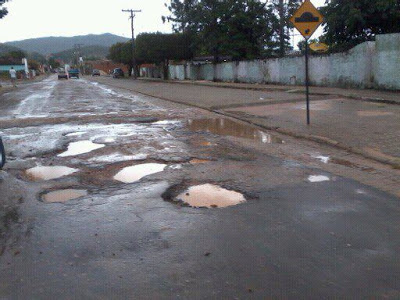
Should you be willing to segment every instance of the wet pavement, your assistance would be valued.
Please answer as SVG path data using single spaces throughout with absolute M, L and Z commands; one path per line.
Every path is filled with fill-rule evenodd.
M 382 298 L 395 299 L 400 296 L 400 258 L 398 251 L 400 244 L 398 171 L 339 150 L 267 131 L 196 108 L 179 105 L 85 79 L 61 81 L 51 77 L 3 94 L 0 103 L 0 133 L 6 145 L 9 162 L 0 176 L 0 273 L 0 298 L 9 299 L 110 299 L 205 299 L 282 298 L 287 299 L 312 298 Z

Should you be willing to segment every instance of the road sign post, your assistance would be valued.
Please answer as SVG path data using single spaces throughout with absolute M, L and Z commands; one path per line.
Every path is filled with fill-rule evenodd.
M 316 7 L 312 4 L 310 0 L 305 0 L 303 3 L 290 19 L 295 28 L 300 32 L 305 39 L 305 75 L 306 95 L 307 117 L 307 125 L 310 125 L 310 110 L 309 87 L 309 49 L 308 40 L 320 25 L 323 21 L 323 17 Z
M 305 42 L 305 75 L 306 93 L 306 97 L 307 115 L 307 125 L 310 125 L 310 108 L 309 89 L 309 59 L 308 55 L 309 51 L 308 39 L 306 39 Z

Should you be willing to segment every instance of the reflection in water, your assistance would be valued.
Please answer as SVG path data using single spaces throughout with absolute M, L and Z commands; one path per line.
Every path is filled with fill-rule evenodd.
M 137 181 L 146 176 L 157 173 L 161 172 L 165 169 L 167 165 L 165 164 L 147 163 L 149 164 L 143 164 L 127 167 L 123 169 L 118 173 L 114 176 L 114 179 L 121 182 L 126 183 L 132 183 Z
M 42 196 L 44 202 L 51 203 L 62 203 L 67 201 L 76 199 L 87 195 L 88 194 L 86 190 L 85 190 L 84 190 L 64 189 L 66 190 L 62 190 L 50 192 Z
M 75 169 L 63 166 L 48 166 L 50 167 L 43 166 L 39 166 L 27 170 L 26 173 L 29 178 L 35 181 L 42 180 L 50 180 L 59 178 L 65 176 L 69 175 L 78 171 L 80 170 L 76 169 Z
M 192 207 L 202 207 L 215 208 L 226 207 L 236 205 L 247 201 L 242 194 L 234 191 L 227 190 L 219 186 L 210 184 L 200 185 L 191 187 L 183 193 L 177 196 L 177 199 L 186 203 Z
M 78 155 L 90 152 L 97 149 L 102 148 L 106 145 L 102 144 L 96 144 L 90 141 L 81 141 L 77 142 L 73 142 L 69 144 L 68 149 L 68 150 L 58 155 L 60 157 L 65 157 Z
M 188 126 L 191 131 L 202 132 L 207 132 L 219 135 L 236 137 L 248 139 L 256 140 L 260 142 L 268 144 L 273 143 L 283 143 L 283 141 L 279 138 L 261 131 L 248 125 L 236 122 L 229 119 L 221 118 L 215 119 L 194 119 L 188 121 Z

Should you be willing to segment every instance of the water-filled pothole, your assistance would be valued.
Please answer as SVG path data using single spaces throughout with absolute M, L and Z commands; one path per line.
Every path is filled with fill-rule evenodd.
M 100 148 L 102 148 L 106 145 L 102 144 L 96 144 L 91 141 L 80 141 L 76 142 L 69 143 L 68 150 L 58 155 L 59 157 L 63 157 L 74 156 L 90 152 Z
M 149 163 L 147 164 L 143 164 L 127 167 L 126 167 L 116 174 L 114 177 L 115 180 L 125 183 L 132 183 L 138 181 L 142 178 L 149 175 L 161 172 L 168 166 L 165 164 Z
M 255 140 L 265 144 L 276 143 L 281 144 L 285 142 L 278 137 L 268 134 L 253 127 L 252 126 L 236 122 L 229 119 L 221 118 L 215 119 L 196 119 L 188 120 L 188 127 L 191 131 L 200 132 L 209 132 L 217 135 L 237 137 L 242 138 Z
M 78 169 L 75 169 L 63 166 L 39 166 L 26 170 L 26 175 L 31 179 L 35 181 L 44 180 L 50 180 L 55 179 L 72 174 L 79 171 Z
M 51 203 L 62 203 L 82 197 L 88 195 L 88 192 L 85 190 L 69 189 L 65 189 L 63 190 L 53 191 L 43 195 L 42 198 L 44 202 Z
M 228 190 L 216 185 L 210 184 L 204 184 L 202 185 L 192 186 L 184 192 L 177 196 L 176 199 L 192 207 L 222 208 L 225 207 L 237 205 L 246 202 L 245 197 L 241 193 L 234 191 Z
M 330 181 L 330 178 L 328 176 L 320 175 L 311 175 L 308 177 L 308 181 L 314 183 L 319 182 Z

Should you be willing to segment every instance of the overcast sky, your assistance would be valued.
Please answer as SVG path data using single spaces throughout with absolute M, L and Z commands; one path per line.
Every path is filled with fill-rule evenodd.
M 153 32 L 157 31 L 166 32 L 171 32 L 171 23 L 162 24 L 161 15 L 168 15 L 168 10 L 163 4 L 169 0 L 12 0 L 5 5 L 9 10 L 9 14 L 4 18 L 0 20 L 0 42 L 19 40 L 39 37 L 54 36 L 70 36 L 92 34 L 111 33 L 122 36 L 130 37 L 130 23 L 128 14 L 120 12 L 123 9 L 141 9 L 143 13 L 138 13 L 135 22 L 135 35 L 144 32 Z M 322 5 L 326 0 L 310 0 L 317 6 Z

